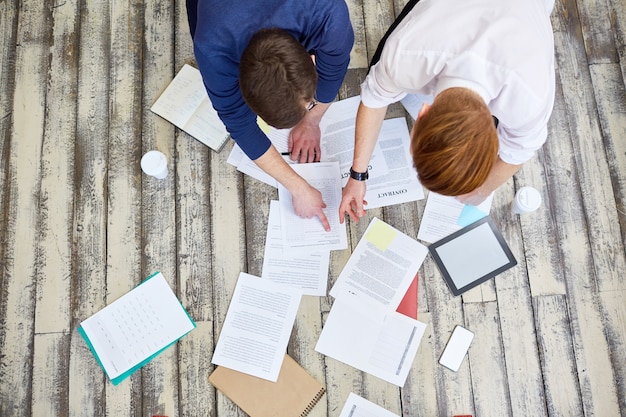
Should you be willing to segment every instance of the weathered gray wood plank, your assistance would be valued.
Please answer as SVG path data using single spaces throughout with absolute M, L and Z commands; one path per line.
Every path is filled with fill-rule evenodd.
M 587 57 L 589 64 L 606 63 L 614 63 L 618 61 L 617 51 L 615 47 L 614 34 L 612 27 L 615 22 L 611 17 L 606 1 L 602 0 L 578 0 L 577 2 L 580 21 Z
M 544 390 L 536 340 L 536 332 L 531 318 L 533 314 L 530 287 L 523 255 L 524 251 L 521 240 L 519 224 L 513 220 L 517 217 L 507 208 L 513 198 L 512 180 L 508 180 L 494 195 L 494 206 L 499 207 L 507 206 L 506 210 L 496 211 L 491 214 L 509 247 L 518 261 L 518 265 L 495 278 L 501 335 L 507 372 L 508 388 L 510 397 L 512 416 L 537 416 L 546 415 Z
M 374 1 L 364 1 L 363 3 L 366 32 L 367 57 L 369 62 L 373 56 L 379 42 L 395 19 L 394 0 L 376 0 Z
M 176 159 L 174 142 L 175 126 L 153 114 L 148 110 L 175 75 L 174 60 L 174 2 L 161 3 L 147 2 L 144 8 L 143 111 L 142 136 L 142 153 L 152 150 L 159 150 L 167 156 L 169 173 L 167 178 L 161 180 L 142 174 L 142 243 L 143 249 L 142 268 L 145 277 L 156 271 L 161 271 L 176 294 L 178 289 L 177 280 L 176 253 L 177 246 L 176 231 Z M 179 384 L 173 382 L 178 381 L 178 343 L 162 353 L 142 369 L 142 415 L 155 415 L 178 416 L 179 408 Z
M 246 270 L 246 249 L 243 184 L 242 174 L 225 161 L 232 148 L 232 141 L 218 154 L 213 155 L 210 162 L 210 172 L 211 232 L 210 239 L 213 249 L 211 256 L 212 272 L 211 277 L 214 290 L 213 299 L 214 343 L 217 342 L 235 286 L 239 273 Z M 217 396 L 216 415 L 243 416 L 243 412 L 222 394 L 218 391 Z
M 511 408 L 511 402 L 504 351 L 500 334 L 499 317 L 497 302 L 486 302 L 484 303 L 472 303 L 464 305 L 464 310 L 467 328 L 475 334 L 474 338 L 466 359 L 470 363 L 475 410 L 476 415 L 504 417 L 513 415 Z
M 196 329 L 182 339 L 178 345 L 179 379 L 180 388 L 179 399 L 180 415 L 208 415 L 215 410 L 215 390 L 209 382 L 208 377 L 213 368 L 210 352 L 214 351 L 213 318 L 212 304 L 213 296 L 213 287 L 211 277 L 211 254 L 214 242 L 209 239 L 211 227 L 211 216 L 210 185 L 208 175 L 212 151 L 196 139 L 177 129 L 175 138 L 177 160 L 176 167 L 177 237 L 178 293 L 181 301 L 197 325 Z M 176 26 L 175 35 L 175 68 L 177 72 L 185 63 L 193 63 L 194 59 L 185 6 L 185 2 L 178 0 L 175 5 Z
M 609 165 L 610 176 L 615 194 L 617 203 L 616 212 L 621 226 L 622 242 L 626 246 L 626 139 L 626 92 L 620 68 L 617 64 L 590 65 L 591 76 L 596 97 L 601 127 Z M 618 245 L 615 250 L 620 250 Z M 621 289 L 626 289 L 623 285 Z
M 626 253 L 621 239 L 614 195 L 609 179 L 610 175 L 599 124 L 594 94 L 578 21 L 572 19 L 558 26 L 567 28 L 567 32 L 555 31 L 555 45 L 558 70 L 561 76 L 564 97 L 572 133 L 570 137 L 574 148 L 574 158 L 581 190 L 594 264 L 596 284 L 602 290 L 613 290 L 623 288 L 626 277 L 617 271 L 626 270 Z M 570 0 L 557 3 L 557 13 L 552 16 L 576 16 L 576 5 Z M 603 241 L 612 241 L 618 244 L 611 248 L 607 248 Z
M 604 333 L 603 315 L 598 306 L 594 276 L 594 266 L 580 194 L 581 192 L 576 172 L 571 169 L 575 165 L 573 148 L 570 141 L 564 140 L 560 142 L 547 142 L 544 148 L 546 160 L 546 175 L 551 193 L 555 213 L 560 252 L 563 260 L 563 272 L 566 284 L 572 337 L 580 388 L 585 415 L 619 415 L 617 395 L 615 386 L 607 382 L 614 381 L 612 365 L 609 358 L 609 349 Z M 567 107 L 560 88 L 562 80 L 557 75 L 557 98 L 553 115 L 556 125 L 570 128 Z M 560 134 L 563 138 L 572 133 L 563 130 Z
M 141 140 L 143 107 L 142 92 L 143 6 L 138 3 L 100 1 L 90 4 L 103 11 L 102 15 L 95 13 L 94 19 L 108 18 L 103 29 L 98 26 L 98 31 L 108 44 L 104 46 L 107 52 L 108 106 L 109 122 L 108 126 L 107 173 L 106 191 L 107 199 L 107 292 L 106 305 L 130 291 L 146 277 L 142 268 L 141 213 L 141 171 L 138 163 L 141 157 Z M 116 387 L 108 382 L 105 386 L 107 415 L 142 415 L 142 372 L 138 372 Z
M 73 261 L 74 265 L 72 284 L 72 326 L 68 378 L 69 416 L 104 415 L 106 411 L 106 377 L 84 341 L 76 330 L 80 322 L 106 306 L 107 286 L 107 187 L 107 165 L 109 138 L 108 120 L 100 115 L 108 113 L 108 82 L 103 83 L 92 80 L 108 80 L 109 75 L 108 60 L 109 43 L 108 38 L 108 2 L 92 3 L 88 14 L 83 10 L 80 17 L 80 31 L 76 39 L 83 39 L 76 45 L 79 57 L 75 149 L 75 180 L 73 236 L 75 248 Z
M 10 154 L 6 171 L 8 175 L 7 186 L 8 210 L 6 214 L 6 241 L 8 245 L 4 252 L 2 300 L 3 306 L 2 326 L 3 332 L 0 342 L 0 415 L 7 416 L 31 413 L 31 381 L 32 375 L 36 277 L 38 265 L 37 252 L 39 219 L 38 215 L 42 145 L 44 132 L 46 88 L 46 70 L 49 65 L 50 11 L 48 6 L 39 2 L 21 2 L 21 13 L 18 25 L 16 41 L 18 45 L 16 56 L 15 90 L 13 97 L 13 125 L 10 134 Z
M 578 380 L 570 330 L 570 324 L 568 316 L 568 305 L 564 296 L 536 296 L 533 301 L 535 321 L 538 337 L 538 342 L 544 379 L 547 408 L 550 416 L 570 416 L 579 414 L 583 408 L 580 390 L 578 384 Z
M 55 333 L 35 334 L 33 343 L 34 347 L 32 394 L 32 416 L 68 416 L 67 380 L 66 373 L 69 360 L 70 334 L 63 332 L 53 332 Z
M 74 177 L 74 153 L 76 129 L 76 108 L 78 65 L 78 50 L 74 48 L 74 38 L 77 34 L 78 26 L 78 4 L 74 2 L 67 2 L 52 10 L 53 26 L 50 69 L 47 73 L 46 114 L 41 166 L 40 214 L 41 218 L 38 228 L 41 235 L 37 252 L 40 264 L 37 270 L 37 301 L 35 321 L 35 333 L 68 332 L 70 327 L 70 288 L 72 268 L 72 240 Z M 50 310 L 56 310 L 56 314 L 51 315 Z
M 551 203 L 551 199 L 545 178 L 543 150 L 539 150 L 535 157 L 523 165 L 514 178 L 515 188 L 517 190 L 524 186 L 530 186 L 536 188 L 542 196 L 542 205 L 536 212 L 522 214 L 518 216 L 521 229 L 521 237 L 524 244 L 522 254 L 525 259 L 530 287 L 532 296 L 559 294 L 565 294 L 565 285 L 560 265 L 560 259 Z M 548 141 L 558 141 L 564 140 L 559 135 L 559 131 L 553 127 L 552 120 L 549 125 Z M 509 205 L 498 208 L 504 211 L 510 211 Z
M 613 366 L 615 377 L 614 381 L 616 388 L 621 416 L 626 416 L 626 309 L 624 306 L 624 302 L 626 295 L 626 291 L 622 290 L 620 291 L 604 292 L 599 294 L 599 300 L 604 316 L 606 325 L 605 332 L 609 347 L 611 361 Z
M 52 10 L 53 25 L 50 67 L 47 73 L 46 114 L 41 165 L 40 218 L 39 227 L 40 239 L 38 243 L 37 293 L 34 322 L 35 330 L 32 395 L 33 415 L 66 416 L 68 412 L 68 391 L 60 387 L 68 386 L 67 365 L 70 353 L 69 349 L 71 317 L 72 248 L 74 179 L 74 147 L 76 131 L 76 98 L 77 94 L 78 56 L 73 40 L 76 35 L 78 20 L 77 2 L 68 2 Z
M 18 1 L 4 1 L 0 5 L 0 34 L 3 34 L 0 44 L 0 91 L 4 92 L 0 96 L 0 190 L 7 190 L 10 144 L 13 108 L 12 108 L 15 83 L 15 72 L 16 40 L 18 25 Z M 0 192 L 0 264 L 4 264 L 5 257 L 4 252 L 6 245 L 6 212 L 9 201 L 5 192 Z M 5 317 L 3 310 L 2 293 L 0 291 L 0 317 Z M 4 288 L 4 273 L 0 270 L 0 288 Z M 0 339 L 4 333 L 3 328 L 0 332 Z
M 615 45 L 617 52 L 624 82 L 626 84 L 626 4 L 620 0 L 609 0 L 607 6 L 609 10 L 609 15 L 611 19 L 614 36 Z
M 351 23 L 352 23 L 355 39 L 354 44 L 350 56 L 350 61 L 349 68 L 353 69 L 358 68 L 366 68 L 368 64 L 366 33 L 365 29 L 366 25 L 364 18 L 363 2 L 359 0 L 347 0 L 346 2 L 349 10 Z

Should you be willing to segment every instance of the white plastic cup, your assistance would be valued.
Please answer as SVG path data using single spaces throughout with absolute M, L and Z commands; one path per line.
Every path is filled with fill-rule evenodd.
M 518 214 L 527 213 L 532 212 L 536 210 L 540 207 L 542 203 L 542 199 L 541 195 L 538 190 L 532 187 L 525 186 L 519 189 L 516 194 L 511 207 L 513 213 Z
M 158 151 L 153 150 L 148 152 L 142 157 L 141 162 L 141 167 L 144 173 L 148 175 L 152 176 L 158 179 L 163 179 L 167 177 L 168 173 L 167 162 L 167 158 L 163 153 Z

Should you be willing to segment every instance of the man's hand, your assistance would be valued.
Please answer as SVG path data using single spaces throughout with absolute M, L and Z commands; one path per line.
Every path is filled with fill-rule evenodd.
M 347 183 L 343 191 L 342 201 L 339 208 L 339 215 L 340 223 L 343 224 L 346 211 L 352 219 L 357 222 L 362 217 L 366 215 L 364 207 L 368 203 L 363 199 L 366 191 L 366 186 L 365 181 L 358 181 L 350 178 Z
M 297 124 L 290 132 L 288 143 L 288 148 L 290 151 L 290 156 L 292 160 L 297 160 L 301 163 L 312 162 L 319 162 L 321 154 L 320 143 L 320 138 L 321 134 L 319 124 L 312 121 L 305 117 L 302 121 Z
M 305 116 L 297 125 L 293 127 L 290 133 L 288 144 L 288 148 L 290 152 L 290 157 L 293 161 L 297 160 L 301 163 L 310 162 L 319 162 L 321 157 L 320 139 L 321 135 L 319 124 L 324 114 L 331 104 L 318 102 Z
M 296 192 L 292 194 L 292 203 L 296 214 L 301 217 L 306 218 L 310 218 L 317 216 L 320 220 L 325 230 L 330 232 L 330 224 L 323 210 L 326 206 L 323 200 L 320 191 L 309 185 L 300 189 Z

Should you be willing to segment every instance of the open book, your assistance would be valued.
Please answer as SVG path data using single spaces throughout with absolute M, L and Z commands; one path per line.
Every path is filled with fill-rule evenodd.
M 151 108 L 153 112 L 162 117 L 209 147 L 215 151 L 219 152 L 229 137 L 225 127 L 212 105 L 207 93 L 199 70 L 186 63 Z
M 149 277 L 134 289 L 81 323 L 78 329 L 97 360 L 115 386 L 190 331 L 196 326 L 171 289 L 162 274 L 158 272 Z

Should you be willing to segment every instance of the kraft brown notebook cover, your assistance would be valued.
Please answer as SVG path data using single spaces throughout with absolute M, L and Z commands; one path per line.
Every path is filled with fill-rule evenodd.
M 209 376 L 209 381 L 243 410 L 252 417 L 303 417 L 307 415 L 325 392 L 325 388 L 311 376 L 296 362 L 286 354 L 276 383 L 220 366 Z

